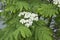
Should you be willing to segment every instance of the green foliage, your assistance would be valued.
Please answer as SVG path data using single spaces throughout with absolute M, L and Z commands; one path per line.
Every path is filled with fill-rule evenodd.
M 26 27 L 20 26 L 22 27 L 17 28 L 13 27 L 7 28 L 3 30 L 4 32 L 3 36 L 0 38 L 0 40 L 18 40 L 19 39 L 23 37 L 24 38 L 28 37 L 32 35 L 30 30 Z M 1 32 L 1 34 L 2 34 L 2 33 Z M 19 37 L 20 37 L 20 38 L 19 38 Z
M 39 13 L 39 15 L 41 15 L 45 17 L 50 17 L 55 15 L 58 14 L 58 10 L 57 12 L 58 9 L 56 5 L 52 4 L 45 0 L 44 1 L 40 0 L 41 1 L 37 0 L 33 1 L 34 0 L 29 1 L 27 0 L 23 1 L 25 0 L 6 0 L 6 4 L 7 4 L 5 8 L 5 11 L 10 12 L 16 13 L 18 11 L 31 11 L 32 12 Z M 48 4 L 47 5 L 47 3 L 48 3 Z
M 12 5 L 8 5 L 5 10 L 5 11 L 9 12 L 7 11 L 12 11 L 14 13 L 19 10 L 20 11 L 22 11 L 24 7 L 25 10 L 28 10 L 29 8 L 29 4 L 28 3 L 24 1 L 22 1 L 18 2 L 20 1 L 16 2 L 16 3 Z
M 51 4 L 43 4 L 39 5 L 41 6 L 37 5 L 33 7 L 35 12 L 40 14 L 41 15 L 45 17 L 50 17 L 55 15 L 59 13 L 58 12 L 56 6 Z
M 43 21 L 41 20 L 37 23 L 36 24 L 35 35 L 35 40 L 53 40 L 52 35 L 52 34 L 51 30 L 47 27 L 46 28 L 46 23 Z
M 35 40 L 52 40 L 51 34 L 48 28 L 44 26 L 45 27 L 37 27 L 36 30 L 35 36 Z
M 22 19 L 18 17 L 19 12 L 26 11 L 34 12 L 35 13 L 39 14 L 40 17 L 40 15 L 48 18 L 57 14 L 58 14 L 58 10 L 57 6 L 50 3 L 46 0 L 41 1 L 43 0 L 29 0 L 31 1 L 27 0 L 6 0 L 6 4 L 5 8 L 1 14 L 0 15 L 5 18 L 2 18 L 5 20 L 5 24 L 7 24 L 7 27 L 1 30 L 0 33 L 0 40 L 53 40 L 52 34 L 53 34 L 47 25 L 49 24 L 46 24 L 44 20 L 40 20 L 36 22 L 34 22 L 32 26 L 29 28 L 26 27 L 19 22 L 20 19 Z M 4 4 L 4 0 L 2 0 L 3 2 Z M 48 3 L 48 4 L 47 5 L 47 3 Z

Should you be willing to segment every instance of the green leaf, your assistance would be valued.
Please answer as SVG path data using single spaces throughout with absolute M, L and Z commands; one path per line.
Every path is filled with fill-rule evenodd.
M 46 25 L 46 23 L 42 20 L 39 21 L 35 23 L 34 22 L 35 30 L 35 40 L 53 40 L 53 36 L 52 38 L 53 33 L 52 33 L 51 29 L 49 29 Z
M 20 30 L 21 34 L 24 38 L 28 37 L 32 35 L 31 31 L 26 27 L 20 27 Z
M 36 27 L 35 36 L 35 40 L 53 40 L 52 36 L 51 38 L 52 34 L 51 31 L 46 27 L 42 27 L 44 26 L 40 27 Z
M 17 7 L 17 9 L 20 9 L 20 11 L 21 11 L 25 9 L 26 10 L 30 9 L 29 3 L 26 2 L 24 1 L 20 1 L 16 3 L 16 7 Z M 23 8 L 25 8 L 23 9 Z
M 17 29 L 13 27 L 10 27 L 9 29 L 9 27 L 3 30 L 5 33 L 4 32 L 3 36 L 1 36 L 0 40 L 4 40 L 2 39 L 6 40 L 14 40 L 12 39 L 18 40 L 19 39 L 18 36 L 22 37 L 21 36 L 24 38 L 32 36 L 32 34 L 30 30 L 28 28 L 21 25 L 22 26 L 17 28 Z M 14 38 L 13 39 L 13 37 L 14 37 Z M 9 39 L 9 38 L 10 38 L 11 39 Z
M 48 4 L 40 4 L 40 6 L 37 5 L 32 8 L 36 10 L 32 10 L 37 13 L 38 13 L 43 16 L 46 17 L 50 17 L 55 15 L 58 14 L 57 8 L 56 5 Z

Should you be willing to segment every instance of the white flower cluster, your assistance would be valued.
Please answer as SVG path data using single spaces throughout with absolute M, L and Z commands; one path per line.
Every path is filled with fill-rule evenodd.
M 28 12 L 20 12 L 18 16 L 20 16 L 18 17 L 24 16 L 24 18 L 20 20 L 20 23 L 25 24 L 25 26 L 30 27 L 28 26 L 32 26 L 33 21 L 38 21 L 38 15 L 34 13 Z
M 60 7 L 60 0 L 53 0 L 53 4 L 58 4 L 58 7 Z

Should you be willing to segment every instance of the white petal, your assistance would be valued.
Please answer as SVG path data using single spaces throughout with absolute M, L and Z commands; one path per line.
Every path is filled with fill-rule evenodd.
M 34 20 L 37 21 L 38 21 L 38 17 L 35 17 Z
M 24 15 L 26 13 L 20 12 L 21 15 Z
M 25 19 L 21 19 L 20 22 L 20 23 L 24 24 L 25 23 Z
M 30 27 L 31 26 L 33 22 L 31 22 L 33 21 L 29 22 Z
M 34 17 L 37 16 L 33 13 L 32 12 L 31 17 Z
M 26 23 L 30 21 L 29 20 L 25 20 Z
M 28 19 L 30 23 L 31 22 L 34 20 Z
M 21 16 L 25 14 L 24 12 L 20 12 L 18 16 Z
M 20 19 L 20 23 L 25 24 L 21 21 Z
M 23 13 L 25 14 L 28 13 L 24 11 Z
M 30 17 L 31 20 L 34 20 L 34 17 Z
M 26 23 L 25 26 L 30 27 L 32 24 L 33 23 Z
M 21 15 L 22 14 L 17 15 L 20 17 Z
M 24 17 L 25 18 L 29 18 L 31 15 L 31 13 L 26 13 Z
M 29 27 L 30 26 L 27 22 L 25 25 L 25 26 Z

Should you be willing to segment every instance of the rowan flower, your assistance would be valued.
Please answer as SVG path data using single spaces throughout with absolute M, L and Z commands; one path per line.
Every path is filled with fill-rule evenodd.
M 28 26 L 32 26 L 33 22 L 34 21 L 38 21 L 38 15 L 34 13 L 28 12 L 20 12 L 18 16 L 19 16 L 19 17 L 23 15 L 25 17 L 19 21 L 21 22 L 19 23 L 25 24 L 25 26 L 30 27 Z

